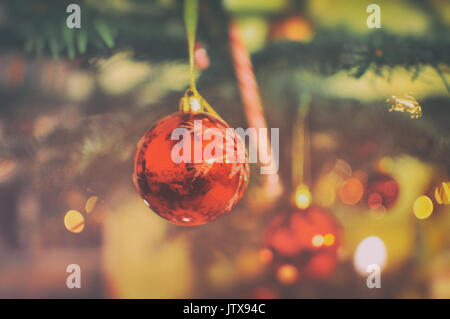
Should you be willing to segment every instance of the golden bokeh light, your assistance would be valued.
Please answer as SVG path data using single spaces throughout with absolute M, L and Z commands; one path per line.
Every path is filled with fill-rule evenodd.
M 64 224 L 67 230 L 68 230 L 73 233 L 78 233 L 82 232 L 85 226 L 85 221 L 83 215 L 79 212 L 75 210 L 69 210 L 65 215 L 64 220 Z
M 300 209 L 304 209 L 308 208 L 311 202 L 311 194 L 307 186 L 305 185 L 301 185 L 297 187 L 295 195 L 295 202 L 296 206 Z
M 271 38 L 276 39 L 294 41 L 302 42 L 303 41 L 307 42 L 311 40 L 314 34 L 313 29 L 309 21 L 302 17 L 298 16 L 293 16 L 281 21 L 273 24 L 271 28 L 270 33 Z
M 318 234 L 312 237 L 312 241 L 311 242 L 314 247 L 318 248 L 324 245 L 327 246 L 331 246 L 333 245 L 335 241 L 335 237 L 333 234 L 329 233 L 322 235 Z
M 299 277 L 299 273 L 298 269 L 294 266 L 289 264 L 284 264 L 286 265 L 281 265 L 277 270 L 276 276 L 277 275 L 278 282 L 288 285 L 294 283 Z
M 415 215 L 418 219 L 425 219 L 429 217 L 432 214 L 433 210 L 433 202 L 428 196 L 424 195 L 423 196 L 419 196 L 415 201 L 413 205 L 413 211 Z
M 450 203 L 450 182 L 443 182 L 443 183 L 435 188 L 435 192 L 434 194 L 436 201 L 440 204 L 449 205 Z
M 335 242 L 335 236 L 333 234 L 329 233 L 324 236 L 324 245 L 327 246 L 332 246 Z
M 96 196 L 92 196 L 86 201 L 85 208 L 86 212 L 89 213 L 93 210 L 95 206 L 98 199 L 98 197 Z

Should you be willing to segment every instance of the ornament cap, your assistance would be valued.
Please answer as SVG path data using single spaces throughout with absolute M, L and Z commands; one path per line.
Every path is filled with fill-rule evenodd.
M 195 91 L 190 88 L 186 90 L 184 97 L 181 98 L 180 103 L 180 111 L 184 113 L 199 113 L 204 111 L 204 109 L 201 96 Z

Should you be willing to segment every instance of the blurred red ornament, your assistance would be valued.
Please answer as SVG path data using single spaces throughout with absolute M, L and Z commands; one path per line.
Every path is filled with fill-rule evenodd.
M 338 223 L 330 213 L 322 208 L 312 206 L 305 210 L 301 210 L 297 209 L 290 213 L 281 213 L 275 216 L 270 223 L 265 233 L 264 242 L 267 248 L 272 250 L 274 254 L 274 265 L 276 268 L 278 278 L 284 273 L 280 271 L 280 267 L 286 267 L 286 265 L 297 268 L 298 272 L 295 277 L 301 278 L 305 276 L 318 279 L 328 277 L 335 269 L 337 262 L 337 250 L 341 241 L 341 229 Z M 294 273 L 291 269 L 288 273 Z M 284 281 L 279 278 L 282 283 Z
M 188 226 L 199 225 L 212 221 L 233 208 L 242 197 L 248 182 L 249 174 L 248 157 L 243 140 L 236 134 L 226 133 L 228 126 L 224 121 L 208 113 L 177 112 L 166 117 L 155 124 L 140 140 L 135 158 L 135 164 L 133 180 L 138 191 L 151 209 L 160 216 L 176 224 Z M 173 160 L 173 151 L 176 146 L 182 147 L 184 160 L 178 163 Z M 172 133 L 177 128 L 184 130 L 185 134 L 172 141 Z M 207 129 L 214 129 L 214 139 L 207 139 L 204 135 Z M 211 149 L 213 144 L 219 147 L 214 147 L 214 154 L 208 155 L 204 148 Z M 243 160 L 233 160 L 236 154 L 243 154 Z
M 389 175 L 378 173 L 373 174 L 375 175 L 369 176 L 367 184 L 367 202 L 368 206 L 372 209 L 378 209 L 382 208 L 389 209 L 394 206 L 397 201 L 399 193 L 399 185 L 395 179 Z
M 280 40 L 299 41 L 308 41 L 312 39 L 314 32 L 312 27 L 308 20 L 302 17 L 293 16 L 283 20 L 274 22 L 271 27 L 270 32 L 270 37 L 275 40 Z
M 210 59 L 208 54 L 206 50 L 203 45 L 200 42 L 196 41 L 194 47 L 194 64 L 196 68 L 200 71 L 202 71 L 208 68 L 210 64 Z

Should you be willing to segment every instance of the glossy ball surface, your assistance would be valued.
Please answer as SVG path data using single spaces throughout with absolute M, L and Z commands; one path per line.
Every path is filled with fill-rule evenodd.
M 249 175 L 248 155 L 243 141 L 233 130 L 232 136 L 226 129 L 230 127 L 222 120 L 208 113 L 189 113 L 179 112 L 170 115 L 157 122 L 139 141 L 136 154 L 133 180 L 138 191 L 149 207 L 160 216 L 178 225 L 191 226 L 204 224 L 212 221 L 231 210 L 242 197 L 248 183 Z M 177 129 L 182 129 L 186 134 L 182 136 L 171 134 Z M 209 129 L 214 129 L 214 136 L 206 135 Z M 184 161 L 174 160 L 174 155 L 183 157 Z M 236 154 L 242 154 L 239 161 Z M 213 143 L 217 146 L 211 151 Z

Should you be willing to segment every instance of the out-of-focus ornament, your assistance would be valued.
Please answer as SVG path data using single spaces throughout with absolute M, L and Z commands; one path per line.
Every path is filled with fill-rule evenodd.
M 389 209 L 393 207 L 397 201 L 399 193 L 399 184 L 394 178 L 389 175 L 385 174 L 376 173 L 368 178 L 367 186 L 366 190 L 367 198 L 367 202 L 368 206 L 372 209 L 378 209 L 382 208 Z
M 276 215 L 271 221 L 265 232 L 264 239 L 265 248 L 260 253 L 260 258 L 264 257 L 267 262 L 272 264 L 275 270 L 277 278 L 282 284 L 291 284 L 297 281 L 298 278 L 307 277 L 318 279 L 328 277 L 335 269 L 337 262 L 337 250 L 341 242 L 341 230 L 339 225 L 329 212 L 321 208 L 313 206 L 305 210 L 296 209 L 292 212 L 288 213 L 283 212 Z M 273 255 L 273 257 L 269 254 L 269 250 Z
M 310 41 L 314 35 L 313 29 L 309 21 L 302 17 L 298 16 L 292 16 L 287 18 L 280 21 L 275 21 L 271 26 L 270 31 L 270 35 L 271 39 L 276 40 L 284 40 L 302 42 Z
M 409 113 L 411 118 L 421 118 L 422 116 L 422 109 L 418 102 L 414 97 L 409 95 L 405 95 L 404 97 L 399 97 L 393 96 L 387 99 L 387 102 L 391 104 L 389 111 L 390 112 L 394 111 L 405 112 Z
M 434 195 L 437 202 L 437 203 L 441 204 L 448 205 L 450 204 L 450 182 L 443 182 L 443 183 L 435 188 L 435 190 Z
M 158 121 L 139 141 L 135 159 L 134 182 L 137 189 L 150 208 L 160 216 L 176 224 L 188 226 L 204 224 L 214 220 L 221 215 L 231 210 L 243 196 L 249 177 L 248 155 L 243 141 L 224 121 L 209 113 L 191 111 L 202 102 L 189 102 L 188 110 L 172 114 Z M 180 130 L 180 134 L 173 139 L 175 130 Z

